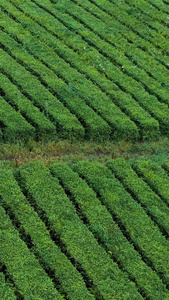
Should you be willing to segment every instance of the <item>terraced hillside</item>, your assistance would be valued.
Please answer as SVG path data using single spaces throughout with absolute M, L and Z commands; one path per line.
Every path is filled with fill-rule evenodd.
M 94 299 L 150 299 L 159 300 L 169 299 L 169 253 L 169 161 L 165 161 L 162 165 L 150 160 L 134 160 L 127 162 L 123 159 L 115 159 L 103 164 L 96 162 L 82 161 L 70 165 L 63 163 L 55 163 L 49 169 L 43 163 L 33 162 L 23 165 L 14 172 L 0 168 L 0 299 L 8 299 Z
M 1 15 L 0 20 L 0 72 L 0 140 L 14 142 L 19 139 L 24 140 L 31 138 L 38 140 L 45 140 L 59 138 L 100 140 L 136 140 L 155 139 L 161 135 L 168 135 L 169 131 L 169 27 L 169 2 L 160 0 L 123 0 L 119 1 L 109 0 L 50 0 L 0 0 Z

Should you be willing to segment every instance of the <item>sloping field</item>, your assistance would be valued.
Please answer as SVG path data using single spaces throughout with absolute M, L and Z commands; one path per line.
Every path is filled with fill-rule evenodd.
M 169 47 L 169 0 L 0 0 L 0 300 L 150 300 L 169 300 Z
M 88 139 L 101 141 L 110 139 L 117 140 L 136 140 L 155 139 L 160 135 L 168 135 L 169 131 L 169 21 L 169 2 L 160 0 L 123 0 L 119 1 L 107 0 L 61 0 L 57 1 L 41 0 L 0 0 L 0 47 L 0 140 L 7 142 L 14 142 L 18 139 L 27 140 L 31 138 L 38 140 L 47 140 L 59 137 L 71 139 Z
M 57 163 L 48 168 L 42 162 L 33 162 L 23 165 L 14 172 L 4 169 L 0 169 L 0 299 L 70 299 L 74 300 L 79 299 L 124 299 L 132 300 L 150 299 L 159 300 L 169 299 L 169 206 L 169 160 L 162 164 L 148 160 L 133 160 L 128 162 L 123 159 L 109 160 L 105 165 L 98 162 L 81 161 L 73 164 Z

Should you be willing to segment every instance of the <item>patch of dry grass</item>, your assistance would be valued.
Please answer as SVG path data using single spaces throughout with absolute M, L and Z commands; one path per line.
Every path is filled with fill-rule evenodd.
M 89 141 L 81 141 L 73 142 L 66 140 L 55 141 L 46 143 L 42 142 L 37 142 L 30 140 L 25 144 L 19 142 L 16 144 L 2 144 L 0 147 L 0 163 L 6 161 L 10 161 L 13 166 L 17 167 L 29 161 L 33 161 L 37 160 L 42 161 L 47 165 L 49 165 L 54 161 L 64 161 L 69 162 L 85 159 L 94 160 L 98 160 L 103 162 L 110 158 L 114 158 L 123 157 L 127 159 L 131 159 L 137 156 L 155 156 L 159 155 L 168 156 L 169 154 L 169 139 L 165 137 L 161 137 L 158 141 L 150 142 L 139 142 L 135 143 L 123 141 L 118 142 L 108 141 L 104 143 L 101 143 Z

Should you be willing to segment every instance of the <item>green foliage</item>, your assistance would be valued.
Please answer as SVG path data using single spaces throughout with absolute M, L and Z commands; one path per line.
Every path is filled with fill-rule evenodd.
M 0 291 L 13 295 L 11 291 L 22 295 L 26 299 L 40 298 L 45 299 L 61 299 L 65 296 L 70 299 L 119 299 L 142 299 L 142 296 L 156 300 L 169 299 L 167 288 L 169 263 L 168 258 L 169 244 L 163 233 L 163 229 L 168 233 L 168 208 L 159 196 L 145 182 L 149 176 L 154 179 L 155 185 L 158 178 L 162 177 L 164 181 L 163 190 L 165 185 L 167 191 L 168 174 L 160 167 L 161 161 L 157 162 L 143 160 L 132 162 L 133 167 L 143 178 L 142 180 L 124 159 L 108 160 L 107 165 L 96 162 L 82 161 L 71 165 L 71 169 L 66 163 L 56 163 L 50 167 L 50 171 L 42 162 L 33 162 L 23 165 L 15 171 L 15 179 L 11 171 L 5 169 L 5 164 L 0 171 L 0 261 L 5 267 L 13 283 L 7 284 L 2 273 L 2 281 L 0 287 Z M 163 165 L 165 169 L 169 168 L 167 160 Z M 157 193 L 160 193 L 160 185 L 157 185 Z M 48 276 L 44 270 L 48 270 Z M 160 196 L 164 199 L 165 194 Z
M 168 73 L 165 67 L 160 64 L 148 54 L 137 47 L 134 47 L 135 43 L 130 43 L 127 41 L 138 37 L 125 26 L 121 25 L 121 23 L 116 21 L 116 14 L 111 13 L 116 11 L 117 4 L 111 10 L 111 4 L 107 2 L 110 14 L 113 14 L 113 18 L 96 7 L 86 0 L 84 1 L 79 0 L 76 2 L 80 3 L 80 7 L 76 5 L 69 7 L 65 10 L 72 16 L 75 16 L 76 19 L 80 20 L 88 26 L 90 27 L 90 39 L 94 40 L 94 44 L 98 46 L 99 43 L 101 51 L 103 51 L 103 43 L 105 42 L 104 52 L 107 50 L 106 54 L 113 58 L 119 65 L 119 67 L 113 66 L 109 67 L 110 63 L 105 60 L 104 69 L 104 73 L 109 77 L 117 82 L 124 89 L 132 95 L 155 119 L 159 120 L 161 126 L 161 130 L 164 134 L 168 132 L 168 111 L 168 106 L 160 102 L 163 94 L 159 91 L 163 90 L 164 94 L 163 101 L 168 104 L 168 89 L 161 84 L 163 81 L 168 86 L 168 81 L 166 80 Z M 157 79 L 157 81 L 148 76 L 146 72 L 150 73 L 153 69 L 152 75 Z M 91 12 L 91 7 L 95 13 L 99 18 L 94 17 Z M 100 62 L 96 63 L 94 59 L 91 59 L 96 68 Z M 78 20 L 70 19 L 76 25 Z M 156 99 L 156 94 L 159 94 L 160 101 Z M 112 28 L 116 28 L 116 32 L 112 34 Z M 165 116 L 161 119 L 161 112 L 162 110 Z M 141 84 L 142 80 L 147 87 L 147 89 Z M 107 20 L 109 20 L 109 29 L 106 25 Z M 87 11 L 81 7 L 87 7 Z M 120 31 L 120 39 L 117 37 Z M 104 1 L 104 6 L 106 6 L 106 1 Z M 147 71 L 142 73 L 142 69 Z M 161 89 L 156 89 L 157 85 Z M 120 8 L 120 14 L 123 15 Z M 96 5 L 99 5 L 98 0 Z M 153 86 L 152 90 L 149 89 Z M 110 56 L 111 52 L 113 56 Z M 130 63 L 132 59 L 133 63 Z M 137 69 L 138 65 L 140 69 Z M 136 74 L 139 74 L 138 78 Z
M 100 62 L 104 64 L 104 59 L 105 61 L 106 67 L 109 63 L 102 56 L 100 61 L 100 53 L 93 49 L 85 54 L 87 55 L 91 55 L 90 60 L 93 64 L 90 66 L 83 66 L 85 60 L 79 61 L 79 59 L 73 60 L 73 65 L 75 64 L 79 66 L 78 69 L 89 75 L 92 81 L 94 80 L 106 91 L 114 102 L 128 114 L 131 119 L 140 125 L 140 133 L 143 138 L 155 138 L 158 134 L 158 125 L 157 121 L 153 120 L 148 113 L 145 112 L 128 94 L 124 94 L 114 83 L 109 80 L 102 74 L 97 71 L 96 66 L 92 66 L 96 61 Z M 86 45 L 86 47 L 83 47 L 83 52 L 89 45 L 84 43 L 84 42 L 79 35 L 74 34 L 74 38 L 72 41 L 72 33 L 67 37 L 61 36 L 62 39 L 66 39 L 65 41 L 67 45 L 67 43 L 77 51 L 79 46 L 83 42 L 84 46 Z M 122 128 L 124 125 L 126 131 L 129 124 L 125 126 L 124 119 L 122 126 L 120 118 L 116 119 L 118 115 L 115 109 L 113 113 L 109 108 L 111 114 L 110 118 L 108 110 L 102 117 L 109 122 L 113 122 L 113 118 L 116 123 L 115 123 L 114 127 L 118 126 Z M 51 24 L 57 23 L 61 31 L 65 31 L 67 27 L 65 27 L 55 19 L 50 15 L 46 24 L 46 27 L 51 29 L 52 25 L 53 33 L 60 36 L 58 30 Z M 33 15 L 39 22 L 43 23 L 42 18 L 42 14 L 45 19 L 46 12 L 39 8 L 39 14 Z M 117 73 L 120 70 L 112 64 L 110 64 L 112 72 L 117 80 Z M 70 19 L 71 24 L 78 26 L 83 27 L 80 23 L 74 22 L 70 17 L 65 15 L 65 22 L 66 18 Z M 61 17 L 59 10 L 56 15 L 56 11 L 50 7 L 50 11 L 57 16 Z M 64 46 L 60 46 L 59 54 L 65 56 L 65 50 L 60 50 Z M 72 55 L 72 50 L 70 55 L 66 55 L 66 61 L 71 59 Z M 119 138 L 125 138 L 122 132 L 119 132 Z M 33 10 L 29 11 L 28 7 L 24 7 L 31 15 Z M 128 133 L 128 139 L 132 139 L 132 134 Z M 99 114 L 102 114 L 102 110 L 99 110 Z M 116 134 L 112 137 L 117 138 Z M 151 127 L 150 131 L 146 129 Z M 83 79 L 83 86 L 85 82 Z M 78 78 L 81 76 L 79 73 Z M 58 48 L 58 42 L 57 44 L 57 50 Z M 88 89 L 89 87 L 89 81 L 88 83 Z M 94 70 L 91 72 L 92 68 Z M 114 113 L 116 114 L 114 118 Z M 136 136 L 134 134 L 133 138 Z M 115 68 L 115 72 L 113 71 Z M 41 15 L 41 17 L 38 16 Z M 92 89 L 89 90 L 92 91 Z M 102 107 L 103 110 L 103 104 Z
M 6 33 L 2 32 L 1 39 L 4 49 L 11 55 L 23 66 L 32 73 L 32 80 L 34 76 L 41 80 L 37 87 L 46 87 L 50 93 L 50 97 L 57 97 L 78 119 L 83 127 L 68 129 L 67 116 L 61 120 L 54 112 L 54 105 L 49 101 L 37 102 L 38 94 L 29 94 L 32 100 L 52 122 L 56 122 L 57 131 L 60 136 L 70 138 L 78 136 L 101 141 L 111 138 L 116 139 L 134 140 L 139 138 L 148 140 L 157 138 L 159 134 L 159 128 L 162 133 L 168 134 L 169 123 L 168 93 L 166 77 L 167 73 L 165 67 L 159 63 L 158 49 L 153 50 L 152 45 L 156 37 L 154 31 L 150 30 L 153 41 L 149 42 L 145 25 L 140 33 L 141 23 L 129 13 L 128 4 L 124 3 L 124 14 L 121 14 L 122 4 L 118 3 L 117 10 L 112 9 L 115 4 L 105 1 L 92 2 L 78 0 L 65 5 L 64 1 L 51 4 L 51 1 L 24 2 L 16 0 L 10 3 L 2 1 L 3 10 L 1 24 Z M 145 48 L 151 47 L 153 54 L 149 54 L 151 50 L 144 51 L 139 47 L 140 43 Z M 28 92 L 22 82 L 22 90 Z M 117 29 L 112 37 L 112 28 Z M 112 19 L 113 14 L 116 10 L 116 17 Z M 10 70 L 3 68 L 11 75 Z M 6 10 L 10 11 L 9 18 Z M 61 106 L 57 105 L 60 112 Z M 136 30 L 132 30 L 136 24 Z M 128 43 L 132 39 L 134 43 Z M 13 80 L 17 80 L 14 74 Z M 108 21 L 108 26 L 104 24 Z M 152 71 L 148 68 L 151 66 Z M 46 88 L 43 93 L 47 92 Z
M 34 126 L 36 134 L 36 138 L 39 140 L 49 140 L 51 136 L 52 137 L 54 138 L 54 137 L 56 130 L 55 126 L 49 121 L 45 115 L 41 113 L 39 109 L 35 106 L 33 104 L 29 99 L 24 96 L 21 92 L 7 77 L 2 74 L 0 74 L 0 88 L 4 90 L 6 101 L 7 102 L 16 108 L 25 118 Z
M 137 160 L 132 163 L 133 167 L 141 177 L 145 178 L 144 179 L 159 196 L 168 204 L 169 202 L 169 179 L 167 173 L 163 170 L 159 164 L 155 162 L 148 161 L 142 160 L 144 161 L 137 161 Z
M 29 137 L 34 136 L 34 129 L 30 124 L 26 122 L 26 120 L 17 112 L 0 96 L 0 125 L 2 122 L 3 126 L 2 124 L 3 132 L 2 130 L 3 137 L 6 141 L 10 142 L 14 142 L 18 139 L 27 140 Z
M 41 208 L 44 212 L 49 221 L 51 228 L 60 239 L 65 246 L 70 256 L 80 265 L 81 271 L 86 273 L 89 281 L 93 283 L 92 286 L 96 288 L 98 292 L 103 298 L 110 299 L 114 298 L 119 299 L 123 297 L 125 299 L 142 299 L 134 283 L 129 281 L 125 273 L 120 270 L 117 265 L 109 256 L 106 252 L 97 242 L 93 235 L 88 229 L 86 225 L 82 222 L 76 213 L 76 209 L 67 196 L 59 184 L 58 180 L 50 175 L 49 170 L 41 163 L 31 163 L 24 166 L 19 169 L 19 180 L 22 184 L 22 188 L 27 191 L 28 197 L 32 197 L 36 203 L 37 207 Z
M 78 214 L 80 218 L 84 219 L 84 217 L 87 219 L 89 228 L 94 234 L 97 239 L 105 246 L 108 253 L 122 266 L 125 271 L 129 274 L 130 278 L 134 278 L 139 288 L 144 291 L 147 297 L 151 297 L 151 299 L 164 299 L 167 295 L 167 291 L 156 274 L 145 264 L 138 253 L 123 234 L 119 226 L 116 224 L 107 208 L 101 203 L 92 189 L 88 186 L 86 182 L 79 177 L 77 173 L 73 172 L 66 164 L 57 163 L 50 168 L 52 172 L 59 180 L 63 185 L 65 190 L 69 192 L 74 201 L 79 206 Z M 72 165 L 73 168 L 78 171 L 78 165 Z M 118 163 L 118 159 L 111 162 Z
M 169 116 L 168 77 L 169 31 L 168 26 L 169 0 L 122 0 L 118 1 L 112 0 L 34 0 L 30 1 L 14 0 L 0 0 L 1 15 L 0 22 L 0 147 L 0 299 L 51 300 L 49 299 L 92 300 L 137 300 L 142 299 L 169 300 L 169 209 L 169 167 L 168 152 Z M 137 154 L 143 155 L 136 159 Z
M 155 222 L 169 234 L 169 208 L 157 194 L 152 191 L 148 184 L 141 178 L 137 174 L 131 167 L 129 163 L 128 163 L 123 159 L 118 159 L 116 160 L 111 160 L 107 162 L 107 166 L 112 170 L 115 175 L 122 183 L 126 189 L 130 191 L 131 195 L 136 198 L 137 201 L 143 205 L 147 213 L 152 217 Z M 160 178 L 156 177 L 157 179 L 156 183 L 160 186 L 164 184 L 164 177 L 159 181 Z M 158 175 L 157 168 L 152 176 L 151 173 L 151 179 Z M 139 164 L 143 166 L 143 162 Z M 139 170 L 138 166 L 135 170 Z
M 56 299 L 58 300 L 62 298 L 54 287 L 52 282 L 47 275 L 33 255 L 29 250 L 25 244 L 20 238 L 17 230 L 13 227 L 10 219 L 6 214 L 4 209 L 0 205 L 0 245 L 1 243 L 0 252 L 0 261 L 6 265 L 8 271 L 11 275 L 20 291 L 25 295 L 25 299 L 35 299 L 39 297 L 46 299 Z
M 27 237 L 29 236 L 31 238 L 31 242 L 34 245 L 33 250 L 38 256 L 43 265 L 55 272 L 54 273 L 55 278 L 60 282 L 61 286 L 60 291 L 69 295 L 69 299 L 75 300 L 76 299 L 94 299 L 87 290 L 84 282 L 82 278 L 75 268 L 68 259 L 61 251 L 59 247 L 52 241 L 48 230 L 43 222 L 43 216 L 39 217 L 37 213 L 24 196 L 21 191 L 18 185 L 13 176 L 10 172 L 4 170 L 0 172 L 0 195 L 2 198 L 1 202 L 5 206 L 9 207 L 20 224 L 20 229 L 24 231 Z M 29 247 L 29 239 L 27 239 L 27 244 Z
M 83 134 L 83 128 L 75 117 L 52 95 L 50 93 L 44 86 L 40 84 L 36 77 L 29 72 L 22 66 L 20 65 L 14 60 L 5 52 L 1 49 L 1 67 L 5 69 L 16 81 L 19 85 L 21 85 L 23 90 L 30 95 L 35 102 L 42 110 L 46 110 L 46 103 L 48 103 L 48 112 L 50 112 L 56 125 L 58 124 L 58 127 L 62 128 L 65 134 L 67 133 L 65 126 L 68 127 L 69 125 L 69 119 L 72 125 L 69 129 L 73 131 L 72 126 L 74 127 L 74 133 L 77 127 L 77 134 Z M 67 120 L 67 123 L 65 123 L 65 120 Z M 8 61 L 8 64 L 5 62 Z
M 14 293 L 14 291 L 12 287 L 11 285 L 10 287 L 10 284 L 5 282 L 5 277 L 3 273 L 1 271 L 0 274 L 0 298 L 4 300 L 15 300 L 17 299 Z
M 143 207 L 140 206 L 130 195 L 124 188 L 107 167 L 99 163 L 89 163 L 85 161 L 77 163 L 78 168 L 78 172 L 86 179 L 88 183 L 100 196 L 102 201 L 106 206 L 112 214 L 116 216 L 117 220 L 128 234 L 130 235 L 130 240 L 135 246 L 143 257 L 145 261 L 150 262 L 154 267 L 158 274 L 161 274 L 162 281 L 167 285 L 169 281 L 168 276 L 169 263 L 168 258 L 169 244 L 158 228 L 151 219 L 146 213 Z

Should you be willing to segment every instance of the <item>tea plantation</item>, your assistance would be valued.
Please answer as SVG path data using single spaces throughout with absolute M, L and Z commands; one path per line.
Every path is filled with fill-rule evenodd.
M 169 0 L 0 0 L 0 300 L 169 300 Z
M 0 234 L 1 244 L 0 248 L 1 276 L 0 289 L 1 299 L 142 299 L 169 299 L 169 280 L 168 276 L 169 264 L 169 244 L 168 240 L 169 232 L 169 161 L 165 161 L 162 166 L 158 163 L 148 160 L 135 160 L 127 163 L 124 158 L 109 160 L 105 165 L 98 162 L 81 161 L 70 165 L 63 163 L 56 163 L 47 168 L 42 162 L 31 162 L 20 167 L 13 173 L 11 170 L 0 169 Z
M 1 59 L 0 66 L 1 73 L 0 78 L 0 136 L 2 141 L 13 142 L 19 139 L 26 140 L 31 137 L 36 140 L 46 140 L 58 138 L 99 140 L 136 140 L 155 139 L 162 135 L 168 135 L 169 131 L 169 84 L 168 80 L 169 72 L 169 31 L 168 27 L 169 19 L 169 7 L 167 1 L 147 1 L 125 0 L 120 1 L 106 0 L 61 0 L 57 1 L 41 0 L 0 0 L 1 17 L 0 22 L 0 55 Z

